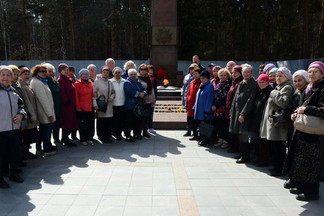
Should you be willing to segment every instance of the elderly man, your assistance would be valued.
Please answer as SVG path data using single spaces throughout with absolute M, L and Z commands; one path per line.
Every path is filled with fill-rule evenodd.
M 106 58 L 105 65 L 108 66 L 109 70 L 109 79 L 113 78 L 113 70 L 115 67 L 115 62 L 113 58 L 108 58 L 107 60 Z
M 89 78 L 93 83 L 96 78 L 96 75 L 97 69 L 95 65 L 93 64 L 89 64 L 87 68 L 90 74 L 90 78 Z
M 233 61 L 229 61 L 228 63 L 227 61 L 226 68 L 227 69 L 229 70 L 231 74 L 233 73 L 233 69 L 235 65 L 236 67 L 236 63 Z
M 200 63 L 200 59 L 198 55 L 194 55 L 192 58 L 192 62 L 198 65 L 198 66 L 201 70 L 201 71 L 205 69 Z

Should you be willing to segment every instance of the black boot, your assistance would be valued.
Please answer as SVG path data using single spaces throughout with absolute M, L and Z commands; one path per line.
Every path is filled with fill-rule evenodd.
M 76 146 L 76 144 L 72 143 L 72 142 L 68 137 L 68 136 L 70 132 L 69 130 L 65 129 L 63 129 L 62 132 L 62 136 L 61 145 L 66 146 L 71 146 L 69 147 L 74 146 Z
M 25 182 L 24 181 L 24 179 L 20 177 L 20 176 L 15 170 L 11 170 L 13 171 L 10 171 L 9 179 L 14 182 L 21 183 Z
M 2 176 L 0 179 L 0 188 L 6 189 L 10 187 L 10 186 L 3 178 Z

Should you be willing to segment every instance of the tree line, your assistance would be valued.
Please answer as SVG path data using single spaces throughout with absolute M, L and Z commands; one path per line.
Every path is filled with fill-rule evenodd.
M 151 0 L 20 0 L 0 0 L 0 59 L 8 60 L 12 59 L 17 60 L 43 59 L 48 60 L 62 59 L 73 60 L 88 60 L 105 59 L 110 56 L 116 59 L 150 59 L 151 33 Z M 198 54 L 202 59 L 225 60 L 233 59 L 262 61 L 317 58 L 323 57 L 324 17 L 324 0 L 224 0 L 220 1 L 210 0 L 178 0 L 178 60 L 190 60 L 193 54 Z

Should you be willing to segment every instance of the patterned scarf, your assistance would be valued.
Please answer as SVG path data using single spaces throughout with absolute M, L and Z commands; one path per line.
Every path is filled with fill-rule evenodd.
M 147 84 L 147 92 L 150 96 L 151 94 L 151 92 L 153 87 L 152 82 L 149 76 L 141 77 L 143 76 L 138 76 L 139 79 L 143 81 Z
M 317 81 L 312 84 L 313 83 L 309 83 L 305 91 L 305 95 L 306 95 L 310 92 L 312 88 L 317 86 L 323 79 L 321 79 Z

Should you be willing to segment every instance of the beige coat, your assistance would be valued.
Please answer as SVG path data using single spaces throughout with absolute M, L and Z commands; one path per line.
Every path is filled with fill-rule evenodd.
M 50 123 L 49 119 L 47 119 L 51 116 L 53 116 L 54 122 L 56 119 L 54 109 L 54 104 L 51 92 L 48 86 L 35 77 L 33 77 L 30 84 L 30 87 L 34 94 L 36 99 L 37 115 L 38 121 L 42 124 L 46 124 Z
M 34 128 L 39 125 L 38 119 L 37 116 L 37 110 L 36 99 L 33 92 L 30 88 L 27 82 L 19 78 L 19 83 L 20 81 L 21 88 L 23 91 L 23 99 L 25 107 L 26 114 L 27 112 L 27 117 L 24 121 L 24 128 L 26 129 L 30 129 Z
M 274 126 L 272 119 L 273 118 L 269 118 L 269 117 L 271 110 L 273 110 L 284 109 L 282 110 L 288 109 L 291 104 L 292 100 L 292 96 L 294 92 L 294 90 L 291 79 L 287 81 L 279 86 L 278 86 L 271 92 L 266 105 L 263 115 L 262 121 L 260 127 L 260 137 L 271 141 L 286 141 L 288 137 L 288 131 L 290 126 L 282 126 L 278 127 Z
M 113 92 L 114 92 L 114 88 L 112 82 L 108 79 L 104 79 L 100 77 L 97 76 L 97 78 L 94 82 L 93 87 L 93 96 L 94 94 L 93 101 L 93 106 L 95 107 L 97 106 L 97 102 L 96 100 L 100 95 L 104 95 L 107 100 L 108 104 L 106 112 L 104 113 L 100 111 L 96 111 L 97 113 L 97 117 L 100 118 L 106 118 L 113 117 L 113 102 L 108 102 L 108 100 L 109 98 L 114 99 L 115 95 Z

